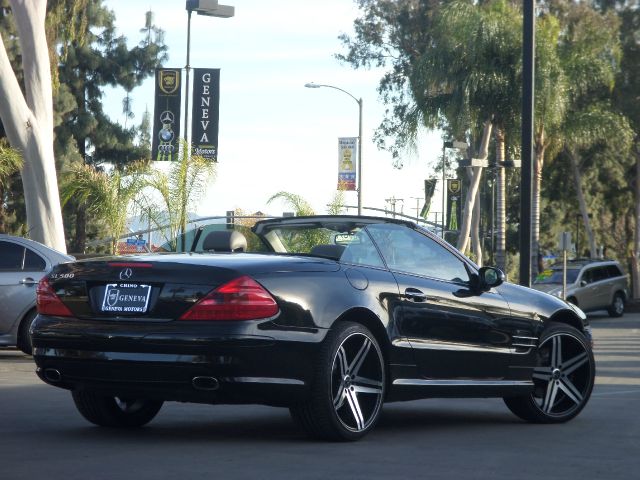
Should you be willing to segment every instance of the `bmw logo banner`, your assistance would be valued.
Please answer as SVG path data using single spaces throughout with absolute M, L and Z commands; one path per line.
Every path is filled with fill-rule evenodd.
M 152 159 L 160 161 L 177 161 L 179 145 L 178 140 L 180 133 L 181 99 L 181 69 L 172 69 L 156 69 L 155 99 L 154 110 L 154 121 L 152 151 Z

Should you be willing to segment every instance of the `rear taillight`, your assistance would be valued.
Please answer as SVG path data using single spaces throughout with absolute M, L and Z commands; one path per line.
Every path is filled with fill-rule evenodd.
M 259 284 L 248 276 L 242 276 L 222 285 L 208 294 L 181 316 L 179 320 L 252 320 L 268 318 L 276 315 L 279 311 L 278 305 L 272 296 Z
M 61 316 L 72 316 L 71 312 L 66 305 L 64 305 L 60 298 L 57 296 L 47 278 L 43 277 L 39 282 L 36 290 L 37 296 L 37 312 L 44 315 Z

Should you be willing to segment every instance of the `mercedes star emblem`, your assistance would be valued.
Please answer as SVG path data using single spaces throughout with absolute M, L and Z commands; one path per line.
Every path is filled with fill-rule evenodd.
M 127 280 L 131 278 L 133 273 L 131 268 L 127 268 L 123 270 L 122 270 L 119 275 L 120 280 Z

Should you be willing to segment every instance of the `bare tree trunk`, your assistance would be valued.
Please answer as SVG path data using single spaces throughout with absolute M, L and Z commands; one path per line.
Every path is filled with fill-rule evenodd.
M 567 153 L 569 158 L 573 173 L 577 197 L 586 232 L 588 237 L 591 258 L 597 258 L 597 249 L 593 231 L 591 227 L 586 204 L 584 193 L 582 188 L 581 175 L 575 153 L 569 148 L 565 146 L 565 150 Z M 580 252 L 576 252 L 577 256 L 580 256 Z
M 483 266 L 483 253 L 480 235 L 481 206 L 480 203 L 480 189 L 478 189 L 476 193 L 477 197 L 474 204 L 473 216 L 472 218 L 471 237 L 472 249 L 476 258 L 476 264 L 481 267 Z
M 538 259 L 540 251 L 539 239 L 540 235 L 540 212 L 541 190 L 542 172 L 546 147 L 544 144 L 544 137 L 541 136 L 540 141 L 536 143 L 532 190 L 531 215 L 531 280 L 535 279 L 539 273 L 538 263 Z
M 44 27 L 47 2 L 35 0 L 9 0 L 16 23 L 20 41 L 25 82 L 25 95 L 23 95 L 8 58 L 4 44 L 0 36 L 0 98 L 6 100 L 0 102 L 0 116 L 10 142 L 13 147 L 21 151 L 25 160 L 22 174 L 29 235 L 33 239 L 64 252 L 66 251 L 53 149 L 53 115 L 50 65 Z
M 474 208 L 474 203 L 476 200 L 482 172 L 482 167 L 471 167 L 471 177 L 463 212 L 463 219 L 460 231 L 457 248 L 463 253 L 467 250 L 469 242 L 469 236 L 471 228 L 471 221 Z M 484 124 L 483 134 L 478 154 L 478 158 L 482 159 L 486 159 L 488 155 L 488 147 L 492 129 L 492 122 L 489 118 Z
M 640 298 L 640 269 L 639 265 L 640 255 L 640 144 L 638 139 L 635 146 L 636 164 L 635 189 L 635 232 L 634 245 L 631 262 L 631 271 L 633 291 L 633 298 L 636 299 Z
M 503 166 L 505 159 L 505 137 L 503 128 L 496 128 L 495 134 L 496 144 L 496 166 L 497 170 L 496 207 L 496 215 L 497 219 L 496 224 L 496 266 L 505 272 L 506 268 L 506 179 L 505 170 Z

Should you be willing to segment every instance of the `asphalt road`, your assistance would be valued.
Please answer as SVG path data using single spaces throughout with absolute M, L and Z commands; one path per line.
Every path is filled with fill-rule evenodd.
M 628 314 L 620 320 L 591 315 L 595 338 L 598 375 L 592 399 L 580 416 L 565 425 L 530 425 L 517 420 L 498 399 L 442 400 L 436 399 L 386 405 L 381 421 L 374 432 L 358 443 L 334 444 L 309 441 L 292 423 L 287 410 L 256 406 L 214 406 L 168 403 L 148 427 L 132 431 L 117 431 L 91 426 L 76 412 L 68 392 L 44 385 L 35 377 L 32 359 L 13 350 L 0 350 L 0 478 L 11 480 L 30 478 L 99 480 L 142 479 L 164 480 L 215 479 L 375 479 L 379 478 L 532 479 L 632 479 L 640 476 L 640 314 Z

